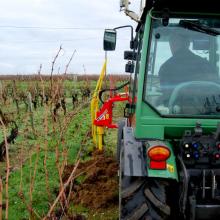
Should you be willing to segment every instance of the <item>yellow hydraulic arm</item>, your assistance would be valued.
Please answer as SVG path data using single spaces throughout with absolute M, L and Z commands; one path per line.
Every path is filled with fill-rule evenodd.
M 98 81 L 94 92 L 92 97 L 91 104 L 91 118 L 92 130 L 92 134 L 93 140 L 96 145 L 96 146 L 101 152 L 103 149 L 103 141 L 104 127 L 97 126 L 93 123 L 96 117 L 96 114 L 99 108 L 99 92 L 101 91 L 102 87 L 103 80 L 105 76 L 106 70 L 107 60 L 105 60 L 101 71 L 100 76 Z

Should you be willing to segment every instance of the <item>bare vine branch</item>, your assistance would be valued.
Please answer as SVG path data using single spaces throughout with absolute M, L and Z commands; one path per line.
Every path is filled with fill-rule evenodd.
M 71 56 L 69 61 L 66 66 L 64 74 L 65 76 L 67 73 L 68 68 L 76 52 L 76 48 L 72 54 L 72 56 Z
M 51 91 L 52 93 L 53 83 L 53 76 L 54 66 L 57 59 L 60 53 L 63 48 L 62 49 L 62 45 L 60 45 L 60 47 L 55 57 L 54 56 L 54 60 L 52 62 L 51 73 L 50 77 L 51 83 Z

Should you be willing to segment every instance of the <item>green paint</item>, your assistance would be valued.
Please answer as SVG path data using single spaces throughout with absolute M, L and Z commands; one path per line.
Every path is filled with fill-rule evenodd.
M 136 122 L 137 126 L 135 130 L 135 137 L 138 134 L 136 132 L 139 131 L 138 125 L 142 124 L 141 123 L 142 108 L 143 108 L 142 104 L 143 86 L 145 72 L 146 66 L 146 59 L 147 55 L 148 45 L 150 30 L 151 19 L 148 15 L 147 17 L 144 30 L 143 43 L 141 56 L 140 67 L 138 85 L 138 90 L 137 94 L 138 100 L 136 108 Z

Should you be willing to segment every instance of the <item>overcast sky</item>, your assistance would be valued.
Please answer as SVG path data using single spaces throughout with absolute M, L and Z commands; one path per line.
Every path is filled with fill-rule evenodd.
M 130 24 L 135 28 L 136 23 L 134 22 L 122 12 L 119 12 L 119 0 L 6 0 L 0 0 L 1 5 L 0 12 L 0 74 L 19 74 L 36 73 L 42 63 L 42 73 L 49 73 L 51 68 L 51 63 L 61 44 L 63 50 L 56 63 L 55 69 L 54 73 L 63 72 L 74 50 L 76 50 L 75 55 L 70 65 L 68 72 L 75 73 L 99 73 L 104 60 L 103 41 L 104 28 L 113 28 L 117 26 Z M 129 48 L 130 33 L 128 29 L 118 31 L 118 38 L 116 51 L 108 53 L 109 60 L 108 69 L 108 73 L 124 73 L 124 68 L 123 51 Z M 134 4 L 132 9 L 137 8 Z M 136 4 L 139 1 L 135 0 Z

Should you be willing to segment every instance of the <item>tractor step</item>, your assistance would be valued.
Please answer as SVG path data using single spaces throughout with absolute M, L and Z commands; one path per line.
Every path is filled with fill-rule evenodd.
M 193 192 L 189 198 L 190 213 L 188 219 L 191 220 L 211 220 L 209 219 L 215 220 L 220 219 L 220 189 L 219 191 L 220 176 L 219 169 L 205 169 L 201 170 L 197 169 L 198 170 L 190 170 L 190 173 L 189 171 L 191 181 L 190 184 L 190 188 Z
M 220 212 L 220 204 L 196 204 L 196 200 L 194 196 L 190 196 L 192 197 L 189 197 L 190 203 L 190 216 L 189 220 L 219 220 Z
M 202 220 L 209 220 L 207 219 L 217 220 L 217 219 L 219 220 L 220 212 L 220 205 L 196 205 L 196 216 L 195 220 L 197 219 Z

